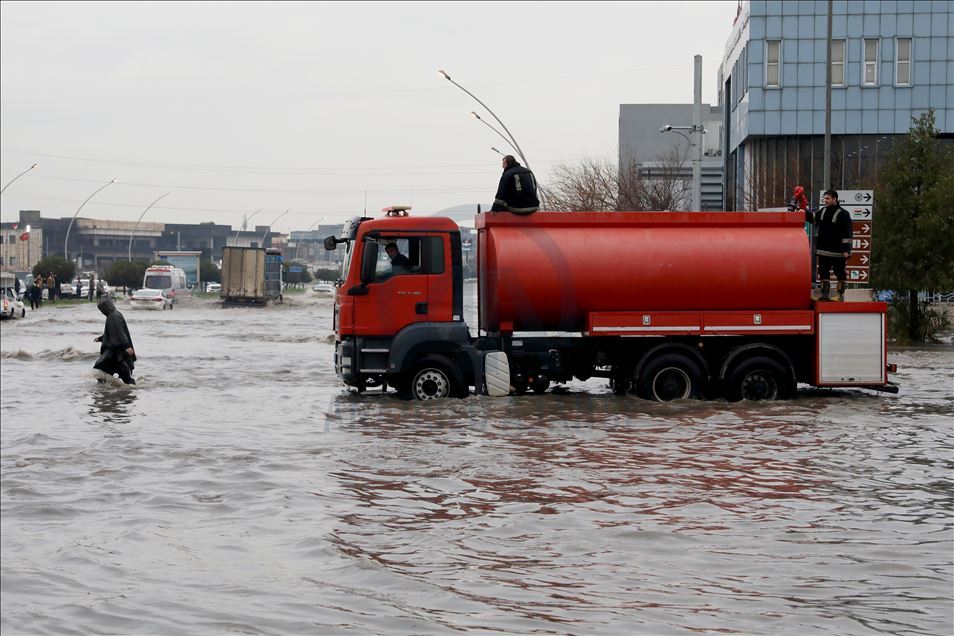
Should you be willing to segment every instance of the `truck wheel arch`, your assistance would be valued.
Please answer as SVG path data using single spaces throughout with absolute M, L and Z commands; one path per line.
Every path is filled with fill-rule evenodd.
M 725 380 L 730 370 L 748 358 L 758 356 L 764 356 L 773 359 L 789 372 L 792 378 L 796 377 L 794 365 L 786 352 L 778 346 L 763 342 L 745 344 L 732 349 L 723 362 L 719 373 L 718 380 Z
M 663 343 L 646 351 L 640 358 L 633 372 L 633 378 L 637 379 L 647 364 L 656 358 L 669 353 L 678 353 L 689 356 L 699 365 L 703 373 L 707 377 L 711 377 L 709 365 L 702 354 L 696 348 L 684 343 Z
M 418 361 L 429 355 L 439 355 L 447 359 L 455 369 L 462 382 L 468 385 L 473 384 L 474 376 L 472 364 L 466 349 L 471 348 L 468 329 L 464 323 L 422 323 L 410 324 L 396 334 L 391 341 L 388 356 L 388 375 L 402 376 L 412 372 Z

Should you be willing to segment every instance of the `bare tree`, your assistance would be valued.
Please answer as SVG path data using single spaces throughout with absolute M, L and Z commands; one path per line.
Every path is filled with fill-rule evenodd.
M 691 189 L 691 183 L 684 172 L 685 154 L 674 148 L 657 161 L 641 164 L 632 161 L 620 166 L 606 159 L 586 158 L 576 165 L 557 165 L 553 170 L 547 185 L 539 185 L 538 190 L 544 209 L 558 211 L 585 210 L 594 211 L 649 210 L 683 210 Z
M 618 168 L 605 159 L 595 158 L 584 158 L 578 165 L 559 164 L 553 168 L 548 185 L 539 187 L 541 201 L 545 209 L 559 211 L 584 210 L 601 211 L 614 211 L 618 209 L 619 175 Z
M 669 211 L 686 210 L 691 196 L 691 180 L 685 170 L 686 152 L 673 147 L 656 161 L 645 163 L 637 167 L 638 179 L 634 187 L 627 190 L 624 201 L 629 209 Z

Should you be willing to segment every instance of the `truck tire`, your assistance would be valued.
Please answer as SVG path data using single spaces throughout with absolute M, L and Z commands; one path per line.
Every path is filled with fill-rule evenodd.
M 680 353 L 673 352 L 664 354 L 648 362 L 641 371 L 637 380 L 637 393 L 644 398 L 661 402 L 688 399 L 700 399 L 704 392 L 704 374 L 698 363 L 688 356 Z
M 442 356 L 426 356 L 415 364 L 411 373 L 407 375 L 399 391 L 402 397 L 423 401 L 453 397 L 462 397 L 464 389 L 463 383 L 449 359 Z
M 794 380 L 781 364 L 772 358 L 765 356 L 753 356 L 742 361 L 738 364 L 726 375 L 725 388 L 725 397 L 732 402 L 744 400 L 766 400 L 789 399 L 794 396 L 796 387 Z

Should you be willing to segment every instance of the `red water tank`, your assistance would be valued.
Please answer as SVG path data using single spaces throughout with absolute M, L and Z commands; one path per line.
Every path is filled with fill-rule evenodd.
M 745 310 L 808 309 L 811 305 L 810 255 L 803 215 L 796 213 L 550 212 L 540 212 L 523 217 L 507 213 L 486 213 L 478 215 L 479 328 L 484 330 L 549 331 L 583 331 L 588 312 L 626 311 Z

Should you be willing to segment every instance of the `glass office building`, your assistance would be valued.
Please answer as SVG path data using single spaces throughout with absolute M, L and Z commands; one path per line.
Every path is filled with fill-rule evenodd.
M 794 185 L 804 185 L 815 202 L 824 189 L 872 189 L 879 166 L 894 140 L 908 132 L 913 118 L 933 108 L 941 135 L 954 138 L 954 3 L 949 0 L 834 0 L 832 24 L 831 183 L 823 184 L 828 2 L 824 0 L 751 1 L 741 3 L 719 71 L 719 101 L 723 111 L 724 209 L 750 210 L 784 205 Z

